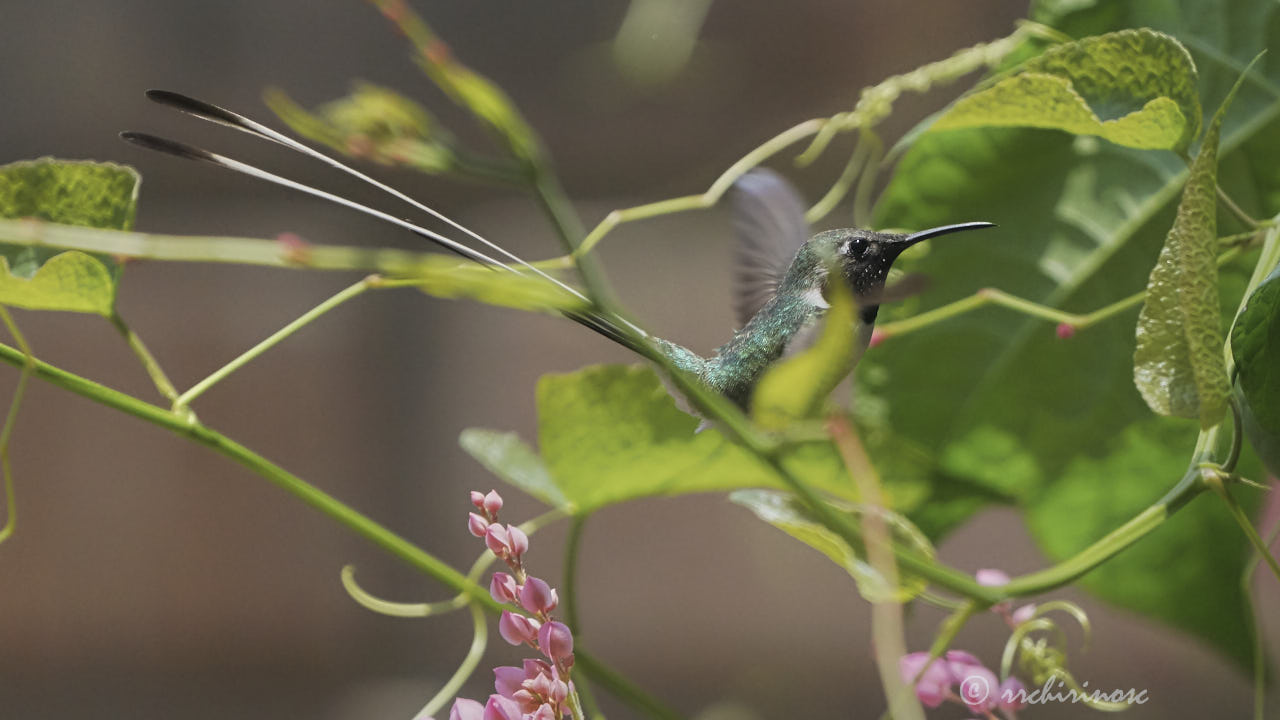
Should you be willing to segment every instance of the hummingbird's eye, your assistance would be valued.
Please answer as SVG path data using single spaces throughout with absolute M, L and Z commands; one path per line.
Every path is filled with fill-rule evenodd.
M 868 241 L 864 238 L 856 236 L 842 243 L 841 251 L 843 255 L 854 258 L 860 257 L 866 252 L 868 245 Z

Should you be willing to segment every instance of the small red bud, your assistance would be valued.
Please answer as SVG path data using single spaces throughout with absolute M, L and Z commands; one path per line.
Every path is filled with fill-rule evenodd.
M 472 490 L 469 495 L 471 504 L 479 510 L 484 510 L 484 504 L 485 494 Z
M 1056 334 L 1059 339 L 1069 339 L 1074 335 L 1076 330 L 1075 326 L 1069 323 L 1060 323 L 1056 329 Z
M 309 243 L 296 233 L 284 232 L 277 235 L 277 242 L 280 247 L 282 259 L 286 262 L 293 264 L 304 265 L 308 264 L 311 254 L 311 247 Z

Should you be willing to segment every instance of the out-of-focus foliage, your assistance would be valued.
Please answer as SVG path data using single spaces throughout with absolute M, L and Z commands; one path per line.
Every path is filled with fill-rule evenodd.
M 1246 306 L 1239 315 L 1231 334 L 1232 351 L 1238 372 L 1237 383 L 1237 398 L 1241 405 L 1246 434 L 1272 475 L 1280 474 L 1280 267 L 1276 267 L 1251 295 Z

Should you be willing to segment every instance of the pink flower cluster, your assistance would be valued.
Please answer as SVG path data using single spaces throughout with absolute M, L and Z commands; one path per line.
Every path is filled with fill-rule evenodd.
M 504 610 L 499 621 L 499 633 L 509 644 L 526 645 L 540 652 L 544 658 L 524 660 L 522 667 L 498 667 L 494 669 L 496 690 L 484 705 L 474 700 L 458 698 L 451 709 L 450 720 L 557 720 L 570 713 L 570 703 L 575 701 L 570 672 L 574 662 L 572 633 L 567 626 L 553 619 L 551 614 L 558 604 L 557 592 L 544 581 L 526 574 L 523 558 L 529 547 L 528 537 L 517 526 L 500 524 L 497 516 L 504 502 L 495 490 L 485 494 L 473 491 L 470 500 L 476 511 L 469 515 L 468 529 L 475 536 L 483 539 L 487 548 L 505 563 L 509 572 L 494 572 L 489 593 L 499 603 L 518 605 L 526 614 Z
M 910 653 L 899 660 L 899 670 L 904 682 L 914 686 L 917 697 L 925 707 L 935 708 L 948 700 L 963 704 L 973 713 L 992 719 L 996 709 L 1011 713 L 1024 707 L 1025 687 L 1016 677 L 1010 677 L 1001 682 L 976 656 L 961 650 L 949 650 L 941 657 L 932 659 L 927 652 Z M 1010 603 L 1004 602 L 991 608 L 1012 627 L 1031 618 L 1037 608 L 1032 604 L 1013 609 Z M 1011 580 L 1006 573 L 995 569 L 980 569 L 975 574 L 976 581 L 983 586 L 997 586 L 1006 584 Z
M 947 700 L 964 704 L 972 712 L 989 717 L 995 709 L 1014 711 L 1024 706 L 1019 698 L 1025 697 L 1023 684 L 1016 677 L 1009 677 L 1002 683 L 998 682 L 994 673 L 983 665 L 973 654 L 959 650 L 946 651 L 942 658 L 931 659 L 928 652 L 909 653 L 900 660 L 899 667 L 904 682 L 914 685 L 917 697 L 925 707 L 935 708 Z

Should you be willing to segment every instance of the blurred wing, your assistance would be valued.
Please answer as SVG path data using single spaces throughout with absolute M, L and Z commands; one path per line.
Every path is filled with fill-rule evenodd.
M 729 194 L 737 239 L 735 285 L 735 309 L 740 327 L 745 325 L 774 294 L 796 252 L 808 240 L 808 226 L 804 218 L 805 209 L 803 201 L 793 187 L 779 174 L 767 169 L 754 169 L 738 179 Z

